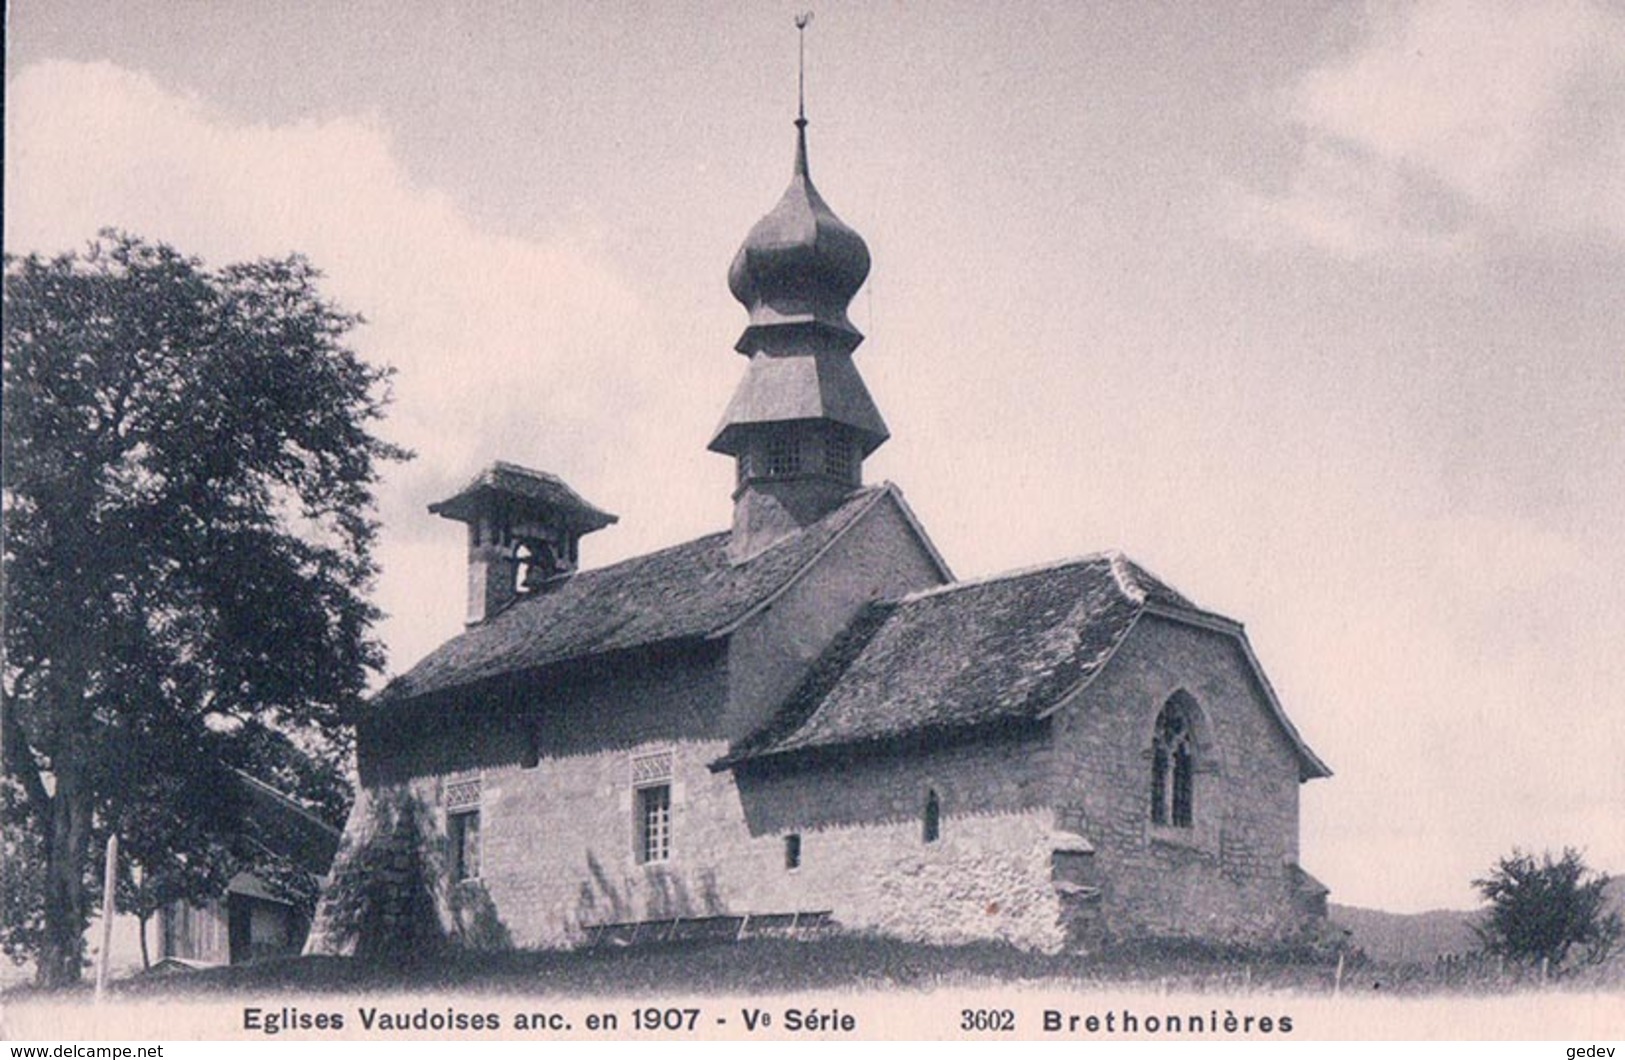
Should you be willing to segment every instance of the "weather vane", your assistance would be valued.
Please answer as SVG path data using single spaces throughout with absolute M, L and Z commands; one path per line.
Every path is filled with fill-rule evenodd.
M 798 125 L 806 125 L 805 110 L 805 29 L 813 19 L 813 12 L 807 11 L 795 16 L 794 22 L 798 32 Z

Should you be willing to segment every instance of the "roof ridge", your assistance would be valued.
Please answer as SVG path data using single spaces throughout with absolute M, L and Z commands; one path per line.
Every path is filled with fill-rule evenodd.
M 563 479 L 556 473 L 519 464 L 512 461 L 501 459 L 495 459 L 491 465 L 481 471 L 473 481 L 477 482 L 486 477 L 493 471 L 509 471 L 537 478 L 545 479 L 561 485 L 566 485 Z
M 1138 605 L 1144 605 L 1148 597 L 1145 589 L 1134 575 L 1134 570 L 1140 569 L 1120 551 L 1114 551 L 1107 556 L 1110 571 L 1119 590 L 1124 596 Z
M 1117 559 L 1127 559 L 1119 549 L 1109 549 L 960 580 L 944 585 L 917 590 L 898 598 L 897 603 L 909 603 L 932 596 L 946 594 L 957 590 L 982 586 L 996 582 L 1016 579 L 1092 562 L 1113 561 Z
M 572 580 L 583 576 L 596 575 L 671 552 L 692 547 L 708 539 L 724 537 L 730 533 L 726 529 L 701 535 L 697 537 L 617 560 L 602 566 L 580 569 L 569 576 Z M 517 600 L 526 600 L 533 599 L 546 594 L 528 594 L 520 596 Z
M 689 548 L 709 539 L 727 537 L 732 531 L 723 529 L 620 559 L 602 566 L 580 569 L 570 575 L 571 579 L 608 572 L 627 565 L 681 549 Z M 888 484 L 861 487 L 853 491 L 848 500 L 860 493 L 871 492 L 879 493 L 884 492 Z M 747 565 L 770 553 L 780 544 L 790 539 L 786 538 L 774 543 L 741 565 Z M 518 598 L 517 602 L 540 597 L 527 595 Z

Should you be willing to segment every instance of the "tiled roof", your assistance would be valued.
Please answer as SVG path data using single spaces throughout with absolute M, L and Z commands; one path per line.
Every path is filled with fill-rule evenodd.
M 738 745 L 718 767 L 778 755 L 1039 720 L 1105 665 L 1136 619 L 1148 608 L 1163 614 L 1181 614 L 1240 633 L 1240 626 L 1197 609 L 1189 600 L 1118 553 L 1109 553 L 920 592 L 896 601 L 871 604 L 829 650 L 771 723 Z M 1305 757 L 1307 773 L 1323 768 L 1271 702 L 1287 732 Z
M 744 742 L 730 757 L 737 760 L 836 745 L 877 741 L 919 731 L 963 729 L 997 721 L 1031 720 L 1100 667 L 1151 596 L 1174 606 L 1191 607 L 1184 598 L 1120 556 L 1100 555 L 983 580 L 963 582 L 870 606 L 827 653 L 769 728 Z
M 448 641 L 390 684 L 374 699 L 375 706 L 431 695 L 506 674 L 682 638 L 707 636 L 724 630 L 794 579 L 829 544 L 893 487 L 885 485 L 858 490 L 829 515 L 735 567 L 726 554 L 730 534 L 720 533 L 601 568 L 583 571 L 536 594 L 520 597 L 507 609 Z

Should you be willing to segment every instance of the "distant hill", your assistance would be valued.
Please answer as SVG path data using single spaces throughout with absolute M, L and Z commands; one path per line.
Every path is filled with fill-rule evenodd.
M 1471 926 L 1478 916 L 1478 910 L 1437 910 L 1414 914 L 1403 914 L 1330 903 L 1328 911 L 1331 922 L 1350 932 L 1350 940 L 1374 960 L 1393 962 L 1430 962 L 1439 956 L 1472 952 L 1479 948 L 1479 942 Z M 1613 876 L 1608 891 L 1611 909 L 1625 913 L 1625 877 Z M 1609 963 L 1614 964 L 1625 956 L 1625 945 Z
M 1388 962 L 1430 962 L 1442 955 L 1467 953 L 1480 947 L 1471 925 L 1478 913 L 1464 910 L 1437 910 L 1414 914 L 1403 914 L 1342 905 L 1331 903 L 1328 911 L 1331 922 L 1350 933 L 1350 941 L 1374 960 Z

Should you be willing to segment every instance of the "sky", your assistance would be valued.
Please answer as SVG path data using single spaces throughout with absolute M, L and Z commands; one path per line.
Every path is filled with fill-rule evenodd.
M 805 39 L 811 175 L 836 212 L 868 240 L 875 266 L 851 313 L 868 338 L 855 358 L 893 432 L 865 476 L 895 482 L 962 578 L 1117 547 L 1207 608 L 1240 620 L 1291 717 L 1336 775 L 1303 788 L 1302 862 L 1342 902 L 1405 911 L 1475 904 L 1470 882 L 1510 849 L 1582 848 L 1593 865 L 1625 872 L 1625 59 L 1625 7 L 1597 0 L 1548 3 L 892 3 L 821 2 Z M 582 543 L 591 567 L 727 527 L 733 468 L 704 447 L 746 363 L 731 348 L 746 320 L 725 286 L 734 249 L 788 183 L 793 152 L 798 4 L 12 0 L 8 8 L 4 247 L 11 253 L 68 251 L 111 224 L 218 264 L 299 251 L 325 272 L 324 291 L 369 321 L 352 338 L 364 357 L 397 370 L 385 435 L 418 453 L 380 488 L 382 635 L 395 673 L 462 627 L 464 528 L 425 512 L 495 458 L 553 471 L 622 521 Z

